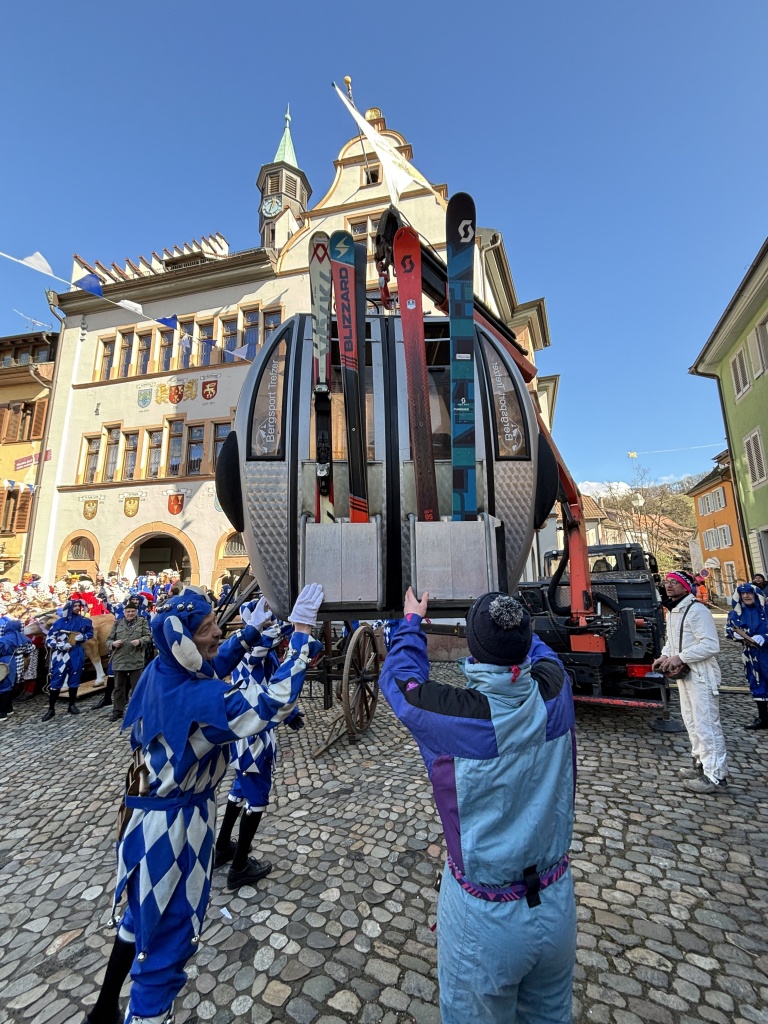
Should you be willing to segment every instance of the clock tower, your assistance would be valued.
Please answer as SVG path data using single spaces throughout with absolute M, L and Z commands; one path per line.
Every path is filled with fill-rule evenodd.
M 285 128 L 273 161 L 261 167 L 256 183 L 261 194 L 259 224 L 262 246 L 266 248 L 280 248 L 301 223 L 312 191 L 305 173 L 299 168 L 290 132 L 290 113 L 288 108 L 285 117 Z

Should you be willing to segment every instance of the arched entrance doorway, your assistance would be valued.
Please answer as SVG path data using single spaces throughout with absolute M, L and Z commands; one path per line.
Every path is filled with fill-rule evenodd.
M 120 574 L 131 579 L 150 571 L 159 572 L 166 569 L 178 569 L 184 582 L 199 585 L 199 564 L 196 550 L 186 535 L 170 526 L 158 523 L 155 529 L 145 527 L 135 531 L 120 543 L 113 557 L 113 568 L 119 568 Z
M 127 561 L 131 571 L 126 571 L 125 575 L 141 576 L 150 571 L 157 573 L 166 569 L 175 569 L 179 571 L 183 582 L 191 583 L 191 561 L 184 545 L 175 538 L 165 535 L 154 535 L 135 546 Z

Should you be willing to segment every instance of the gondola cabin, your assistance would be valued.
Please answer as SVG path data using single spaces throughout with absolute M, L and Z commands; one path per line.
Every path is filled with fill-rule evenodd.
M 317 495 L 311 316 L 295 315 L 269 337 L 251 365 L 238 402 L 234 429 L 225 444 L 217 465 L 217 492 L 222 507 L 243 537 L 253 571 L 276 614 L 285 618 L 304 582 L 322 582 L 326 596 L 322 611 L 325 618 L 374 618 L 401 613 L 404 590 L 412 584 L 417 594 L 429 591 L 431 616 L 463 614 L 476 597 L 490 589 L 514 590 L 528 555 L 542 504 L 537 498 L 540 453 L 551 450 L 541 443 L 532 401 L 521 375 L 502 342 L 475 323 L 475 441 L 478 515 L 473 521 L 452 520 L 450 345 L 448 319 L 435 316 L 424 317 L 432 438 L 440 521 L 418 522 L 404 351 L 400 318 L 393 315 L 369 316 L 365 324 L 364 366 L 360 365 L 369 503 L 369 522 L 349 522 L 349 492 L 343 392 L 336 321 L 332 328 L 331 402 L 333 518 L 316 522 Z M 556 496 L 550 493 L 545 501 L 544 519 Z

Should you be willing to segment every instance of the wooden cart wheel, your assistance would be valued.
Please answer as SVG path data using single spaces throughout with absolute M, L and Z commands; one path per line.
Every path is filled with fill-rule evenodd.
M 342 695 L 344 715 L 349 735 L 359 735 L 368 728 L 373 717 L 379 693 L 378 679 L 380 672 L 380 662 L 373 630 L 369 624 L 361 624 L 349 639 L 344 666 L 342 681 Z

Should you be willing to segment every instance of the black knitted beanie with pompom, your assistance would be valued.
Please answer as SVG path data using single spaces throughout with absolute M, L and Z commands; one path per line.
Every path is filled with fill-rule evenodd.
M 511 596 L 497 592 L 491 592 L 480 597 L 471 607 L 466 618 L 466 638 L 470 652 L 477 662 L 503 666 L 513 666 L 522 664 L 528 655 L 532 640 L 532 628 L 530 615 L 523 605 Z

